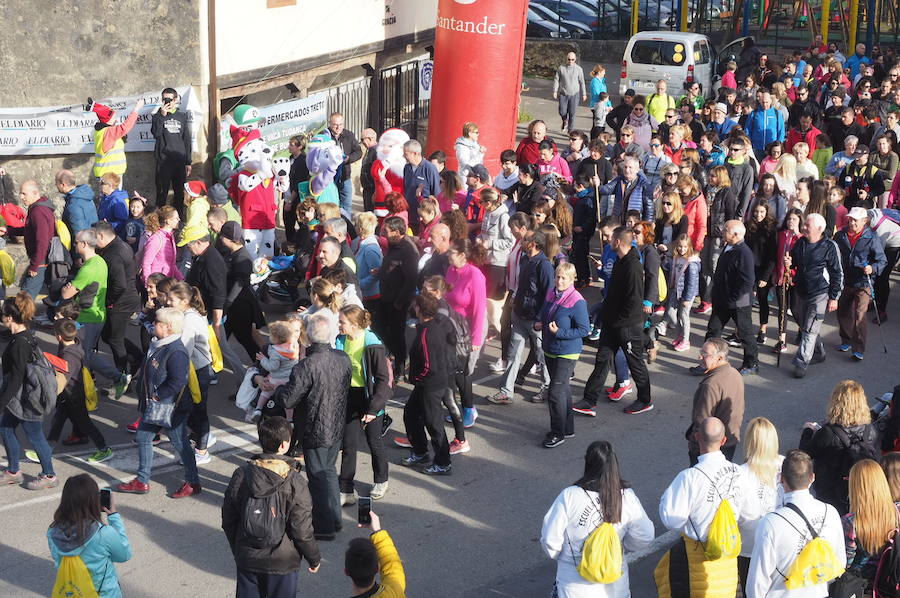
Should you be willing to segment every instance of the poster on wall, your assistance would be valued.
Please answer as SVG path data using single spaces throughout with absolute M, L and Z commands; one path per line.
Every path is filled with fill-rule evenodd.
M 82 105 L 48 107 L 0 108 L 0 155 L 59 155 L 94 152 L 93 138 L 97 117 L 93 112 L 85 111 Z M 124 96 L 96 98 L 96 102 L 106 105 L 116 111 L 114 124 L 121 124 L 128 116 L 139 98 L 143 98 L 145 105 L 139 114 L 138 121 L 127 137 L 125 152 L 152 151 L 156 142 L 150 132 L 151 116 L 160 103 L 160 91 Z M 197 97 L 190 86 L 175 87 L 181 98 L 180 110 L 187 110 L 193 141 L 192 152 L 198 152 L 197 137 L 204 115 Z
M 419 62 L 419 100 L 422 101 L 431 99 L 431 93 L 433 77 L 434 60 L 423 60 Z
M 301 134 L 312 135 L 326 128 L 327 120 L 327 93 L 316 93 L 307 97 L 283 102 L 259 108 L 260 116 L 260 129 L 262 137 L 274 153 L 286 153 L 289 139 L 293 136 Z M 230 127 L 235 123 L 229 114 L 222 118 L 220 133 L 220 148 L 225 149 L 231 147 Z

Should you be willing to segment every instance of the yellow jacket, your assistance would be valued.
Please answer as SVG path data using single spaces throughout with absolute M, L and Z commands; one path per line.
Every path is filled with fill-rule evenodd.
M 391 538 L 386 530 L 381 530 L 371 535 L 371 540 L 376 548 L 381 574 L 381 582 L 379 590 L 373 596 L 384 598 L 405 598 L 405 575 L 399 555 Z

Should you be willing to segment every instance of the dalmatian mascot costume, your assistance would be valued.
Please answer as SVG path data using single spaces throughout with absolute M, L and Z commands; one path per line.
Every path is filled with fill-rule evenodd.
M 379 138 L 376 150 L 377 159 L 372 163 L 371 174 L 375 183 L 375 193 L 373 201 L 375 215 L 378 217 L 379 221 L 388 215 L 388 211 L 385 205 L 385 196 L 391 192 L 404 193 L 403 172 L 406 162 L 403 153 L 403 145 L 411 139 L 403 129 L 392 128 L 384 131 Z

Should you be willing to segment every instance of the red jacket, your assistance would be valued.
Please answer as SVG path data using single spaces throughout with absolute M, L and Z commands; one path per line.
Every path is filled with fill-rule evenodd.
M 518 165 L 529 164 L 534 164 L 540 159 L 539 148 L 539 143 L 535 142 L 530 136 L 522 139 L 519 144 L 516 150 L 517 162 Z M 556 145 L 548 136 L 547 140 L 550 140 L 553 145 L 554 155 L 557 151 Z
M 815 141 L 817 136 L 821 134 L 822 132 L 814 126 L 812 126 L 805 134 L 801 132 L 799 128 L 795 127 L 790 130 L 787 135 L 785 145 L 785 151 L 791 153 L 795 144 L 802 141 L 809 145 L 809 156 L 811 157 L 813 152 L 816 150 L 816 145 Z
M 36 271 L 40 267 L 46 265 L 50 242 L 55 233 L 55 214 L 48 198 L 43 197 L 29 207 L 24 229 L 24 240 L 26 251 L 30 261 L 28 267 L 29 271 Z

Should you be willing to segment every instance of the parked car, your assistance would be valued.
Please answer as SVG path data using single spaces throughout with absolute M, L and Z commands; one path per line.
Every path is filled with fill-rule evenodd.
M 641 94 L 654 94 L 656 82 L 661 79 L 666 79 L 672 94 L 680 93 L 686 82 L 698 81 L 705 96 L 712 99 L 720 86 L 725 64 L 739 54 L 744 37 L 736 39 L 718 51 L 706 35 L 671 31 L 647 31 L 638 33 L 629 40 L 623 56 L 619 91 L 620 95 L 630 88 Z
M 538 4 L 529 5 L 528 11 L 529 19 L 534 15 L 538 19 L 554 23 L 558 23 L 560 27 L 568 30 L 571 34 L 571 38 L 592 38 L 593 36 L 591 28 L 583 23 L 571 20 L 564 19 L 558 14 L 545 6 Z
M 535 14 L 529 13 L 526 28 L 526 38 L 549 38 L 568 39 L 572 37 L 571 32 L 566 28 L 541 18 Z
M 565 19 L 578 22 L 587 25 L 595 32 L 599 33 L 617 31 L 619 26 L 621 9 L 606 0 L 530 0 L 531 5 L 544 5 Z

